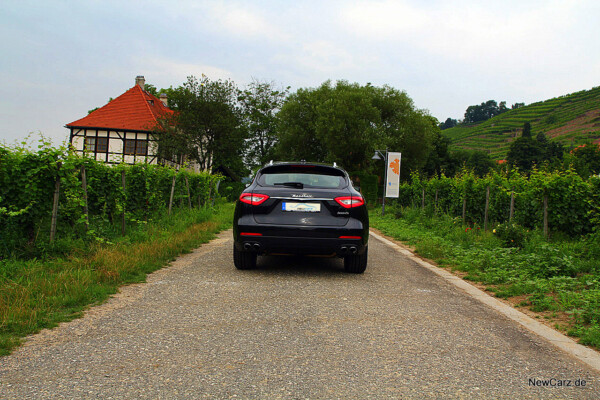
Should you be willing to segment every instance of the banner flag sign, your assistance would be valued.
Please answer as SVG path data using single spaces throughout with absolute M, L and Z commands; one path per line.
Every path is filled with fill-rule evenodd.
M 401 153 L 397 152 L 388 152 L 387 164 L 387 173 L 386 190 L 385 197 L 398 198 L 399 196 L 399 181 L 400 175 L 401 157 Z

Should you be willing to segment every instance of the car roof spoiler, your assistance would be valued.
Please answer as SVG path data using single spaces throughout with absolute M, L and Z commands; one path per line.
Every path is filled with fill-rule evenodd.
M 272 166 L 274 163 L 273 159 L 272 161 L 271 159 L 268 164 L 270 166 Z M 336 162 L 333 162 L 333 166 L 334 168 L 338 168 L 338 166 Z M 306 163 L 306 160 L 302 160 L 299 162 L 303 163 Z M 319 163 L 314 163 L 317 164 Z

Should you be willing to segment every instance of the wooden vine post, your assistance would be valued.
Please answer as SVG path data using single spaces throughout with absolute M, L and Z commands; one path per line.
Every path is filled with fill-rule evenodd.
M 202 190 L 200 190 L 202 189 L 198 190 L 198 207 L 201 208 L 202 208 Z
M 218 191 L 220 184 L 221 181 L 220 180 L 216 182 L 214 195 L 211 201 L 211 207 L 214 206 L 216 197 L 218 195 Z
M 515 199 L 514 190 L 515 189 L 511 188 L 511 194 L 510 207 L 509 218 L 509 222 L 513 222 L 512 221 L 514 214 L 514 205 Z
M 169 203 L 168 212 L 169 216 L 171 214 L 172 206 L 174 195 L 175 188 L 176 182 L 176 174 L 174 174 L 173 177 Z
M 121 173 L 122 186 L 124 198 L 122 214 L 121 228 L 121 232 L 122 236 L 125 236 L 126 232 L 126 206 L 127 202 L 126 185 L 126 174 L 125 170 L 122 170 Z
M 491 187 L 487 186 L 486 191 L 485 211 L 484 212 L 484 231 L 487 231 L 488 223 L 489 204 L 490 196 L 490 188 Z
M 56 180 L 53 200 L 53 204 L 51 221 L 50 238 L 50 242 L 53 242 L 55 238 L 57 225 L 58 207 L 59 203 L 60 191 L 60 176 L 58 173 L 60 170 L 63 163 L 59 162 L 57 164 L 57 176 Z
M 422 209 L 426 208 L 425 207 L 425 188 L 423 188 L 422 191 Z
M 466 196 L 463 200 L 462 217 L 463 225 L 466 221 L 466 207 L 467 203 Z
M 81 165 L 81 179 L 83 194 L 83 202 L 84 200 L 83 208 L 83 212 L 85 216 L 85 227 L 86 231 L 89 230 L 89 213 L 88 202 L 87 185 L 86 172 L 85 165 Z
M 548 196 L 544 194 L 543 203 L 543 233 L 545 238 L 548 238 Z
M 188 178 L 189 177 L 185 176 L 185 181 L 187 192 L 188 201 L 189 205 L 189 208 L 191 211 L 192 207 L 192 203 L 191 199 L 189 183 Z

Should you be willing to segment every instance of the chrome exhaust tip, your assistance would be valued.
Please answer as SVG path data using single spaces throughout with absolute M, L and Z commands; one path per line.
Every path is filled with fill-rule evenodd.
M 256 251 L 260 250 L 260 245 L 259 243 L 255 243 L 253 246 L 253 249 Z
M 357 252 L 357 248 L 355 246 L 351 246 L 353 247 L 350 247 L 350 251 L 353 255 L 354 254 Z
M 253 246 L 249 243 L 244 243 L 244 249 L 246 250 L 250 250 L 252 247 Z
M 347 248 L 346 246 L 342 246 L 340 250 L 342 252 L 340 253 L 345 253 L 347 252 Z

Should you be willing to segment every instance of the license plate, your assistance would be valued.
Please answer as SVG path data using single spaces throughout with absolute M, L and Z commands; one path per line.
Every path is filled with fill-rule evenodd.
M 320 212 L 321 204 L 319 203 L 311 203 L 289 202 L 282 202 L 282 211 L 291 212 Z

